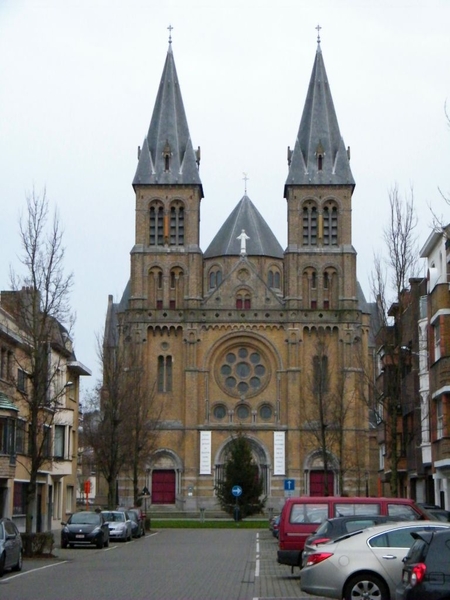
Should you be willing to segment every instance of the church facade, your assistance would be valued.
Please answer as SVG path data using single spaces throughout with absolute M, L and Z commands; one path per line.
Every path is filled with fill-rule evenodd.
M 160 410 L 156 448 L 142 472 L 142 485 L 150 490 L 152 507 L 168 504 L 185 511 L 217 507 L 214 488 L 222 475 L 229 442 L 238 434 L 247 436 L 263 482 L 268 507 L 279 508 L 287 494 L 366 494 L 369 469 L 369 312 L 356 276 L 356 252 L 352 245 L 351 213 L 354 182 L 347 150 L 340 134 L 319 40 L 295 146 L 288 150 L 288 172 L 284 187 L 287 215 L 287 246 L 284 250 L 250 198 L 245 193 L 204 252 L 200 247 L 200 213 L 203 190 L 199 168 L 201 151 L 192 145 L 171 43 L 169 47 L 148 132 L 142 145 L 133 184 L 136 197 L 135 243 L 131 251 L 130 280 L 119 304 L 109 298 L 105 333 L 120 346 L 126 341 L 136 346 L 143 377 L 147 378 Z M 131 497 L 124 483 L 120 485 L 121 503 Z

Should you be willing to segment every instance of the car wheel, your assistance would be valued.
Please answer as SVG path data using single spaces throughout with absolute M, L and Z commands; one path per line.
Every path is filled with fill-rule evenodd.
M 4 572 L 5 564 L 5 554 L 3 553 L 0 558 L 0 577 L 3 576 Z
M 363 598 L 366 600 L 389 600 L 390 596 L 388 588 L 384 581 L 376 575 L 372 574 L 362 574 L 356 576 L 349 580 L 344 589 L 344 600 L 354 600 Z
M 68 545 L 68 544 L 67 540 L 61 540 L 61 547 L 62 549 L 66 549 Z
M 12 568 L 13 571 L 20 571 L 22 570 L 23 562 L 23 558 L 22 551 L 20 551 L 17 563 Z
M 102 537 L 98 539 L 96 543 L 96 547 L 99 549 L 102 549 L 104 545 L 104 541 L 103 536 Z

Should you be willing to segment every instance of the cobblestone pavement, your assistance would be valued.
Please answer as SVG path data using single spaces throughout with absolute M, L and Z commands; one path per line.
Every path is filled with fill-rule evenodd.
M 276 559 L 278 544 L 271 532 L 267 530 L 259 533 L 259 577 L 258 574 L 258 546 L 257 549 L 255 571 L 255 588 L 257 600 L 276 600 L 311 599 L 320 600 L 319 597 L 306 594 L 300 590 L 300 571 L 297 567 L 292 574 L 290 567 L 278 563 Z

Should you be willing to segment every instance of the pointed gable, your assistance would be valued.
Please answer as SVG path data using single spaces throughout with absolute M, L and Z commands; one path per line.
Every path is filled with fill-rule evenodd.
M 198 171 L 197 158 L 192 145 L 171 45 L 170 43 L 168 51 L 155 104 L 148 132 L 140 152 L 137 170 L 132 185 L 191 185 L 196 184 L 202 186 Z
M 289 173 L 285 185 L 355 185 L 350 167 L 348 154 L 341 136 L 323 59 L 321 48 L 319 43 L 317 49 L 313 68 L 301 121 L 294 149 L 289 158 Z
M 204 254 L 205 259 L 220 256 L 232 255 L 239 256 L 241 253 L 241 243 L 238 238 L 244 230 L 249 239 L 246 242 L 246 254 L 253 256 L 269 256 L 279 258 L 283 258 L 283 250 L 277 239 L 264 219 L 246 194 L 240 201 L 221 227 Z

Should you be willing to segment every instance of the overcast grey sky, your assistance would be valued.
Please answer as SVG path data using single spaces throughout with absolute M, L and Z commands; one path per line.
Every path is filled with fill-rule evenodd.
M 286 146 L 294 146 L 316 51 L 317 24 L 321 25 L 321 46 L 344 144 L 351 147 L 351 165 L 356 184 L 353 200 L 353 242 L 358 254 L 358 276 L 367 297 L 374 253 L 382 249 L 382 230 L 388 219 L 388 192 L 395 183 L 405 194 L 413 187 L 419 218 L 419 246 L 425 242 L 430 232 L 430 203 L 440 215 L 448 210 L 437 189 L 450 190 L 450 133 L 443 108 L 450 94 L 450 2 L 446 0 L 238 0 L 157 0 L 0 0 L 0 257 L 0 289 L 9 289 L 9 265 L 19 271 L 18 216 L 33 185 L 39 193 L 45 186 L 53 207 L 57 206 L 64 229 L 68 272 L 73 271 L 75 280 L 71 304 L 78 315 L 74 335 L 77 358 L 94 371 L 87 389 L 100 377 L 94 337 L 102 332 L 109 293 L 119 300 L 129 277 L 129 254 L 134 242 L 134 196 L 131 184 L 137 164 L 137 145 L 141 145 L 149 124 L 168 46 L 168 26 L 172 23 L 173 50 L 193 144 L 202 148 L 201 175 L 203 186 L 201 246 L 203 251 L 244 192 L 243 172 L 248 173 L 248 194 L 285 248 L 286 242 L 286 204 L 282 194 L 287 173 Z

